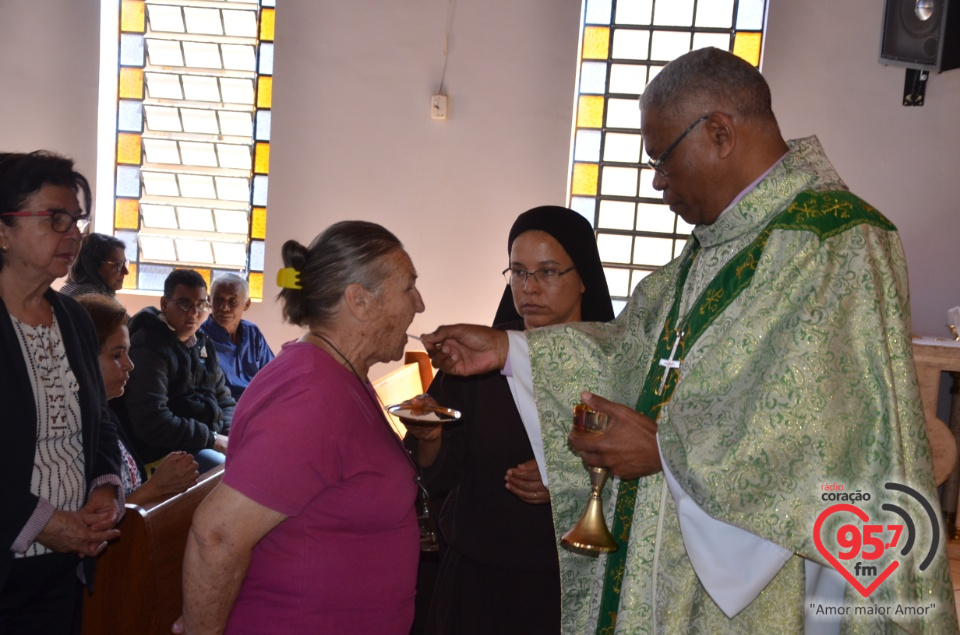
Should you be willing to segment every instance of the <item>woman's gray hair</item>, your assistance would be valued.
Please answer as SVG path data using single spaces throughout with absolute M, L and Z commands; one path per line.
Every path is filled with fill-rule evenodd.
M 286 241 L 282 248 L 283 265 L 298 271 L 301 289 L 283 288 L 278 296 L 283 303 L 283 316 L 286 321 L 302 326 L 328 324 L 348 285 L 357 284 L 378 295 L 382 284 L 391 272 L 385 257 L 403 246 L 396 236 L 380 225 L 364 221 L 341 221 L 331 226 L 315 238 L 308 249 L 295 240 Z
M 760 121 L 775 121 L 769 86 L 758 70 L 748 62 L 733 54 L 716 48 L 709 47 L 692 51 L 668 63 L 648 85 L 641 96 L 641 108 L 654 108 L 661 116 L 672 118 L 679 116 L 686 118 L 710 113 L 719 110 L 735 117 Z

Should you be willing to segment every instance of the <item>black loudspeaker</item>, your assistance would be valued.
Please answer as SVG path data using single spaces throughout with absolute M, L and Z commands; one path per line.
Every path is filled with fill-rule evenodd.
M 938 72 L 960 68 L 960 0 L 886 0 L 879 62 L 886 64 Z

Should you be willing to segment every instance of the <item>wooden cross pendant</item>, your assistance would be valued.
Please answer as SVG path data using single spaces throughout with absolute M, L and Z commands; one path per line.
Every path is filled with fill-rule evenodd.
M 664 371 L 660 386 L 657 392 L 658 395 L 662 394 L 670 371 L 675 369 L 679 371 L 682 361 L 675 358 L 678 346 L 684 334 L 684 331 L 679 331 L 673 344 L 671 353 L 668 359 L 659 359 L 659 365 L 664 367 Z

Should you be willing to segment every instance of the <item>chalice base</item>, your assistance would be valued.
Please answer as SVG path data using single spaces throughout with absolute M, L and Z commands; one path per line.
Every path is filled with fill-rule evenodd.
M 618 546 L 608 529 L 604 519 L 600 497 L 591 495 L 586 508 L 583 514 L 575 526 L 562 537 L 561 542 L 566 546 L 578 551 L 584 551 L 594 553 L 609 553 L 617 550 Z

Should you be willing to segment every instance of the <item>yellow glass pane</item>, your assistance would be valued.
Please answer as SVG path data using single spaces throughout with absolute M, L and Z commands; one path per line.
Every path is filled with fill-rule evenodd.
M 121 5 L 121 32 L 145 33 L 145 3 L 141 0 L 122 0 Z
M 267 209 L 263 207 L 254 207 L 252 211 L 251 224 L 251 238 L 258 239 L 265 239 L 265 234 Z
M 258 300 L 262 300 L 263 296 L 263 274 L 258 272 L 251 272 L 249 275 L 248 282 L 251 299 Z
M 266 76 L 261 76 L 258 78 L 257 101 L 257 107 L 268 109 L 272 107 L 272 77 Z
M 124 279 L 122 289 L 137 289 L 137 264 L 128 262 L 127 267 L 129 273 Z
M 599 174 L 598 165 L 590 163 L 575 163 L 573 169 L 572 195 L 579 195 L 596 196 L 597 192 L 598 172 Z
M 121 164 L 141 165 L 142 141 L 140 134 L 124 133 L 118 133 L 117 138 L 117 162 Z
M 206 283 L 208 291 L 209 290 L 212 277 L 212 271 L 208 269 L 193 269 L 202 276 Z
M 733 53 L 751 64 L 759 67 L 762 36 L 760 32 L 736 32 Z
M 120 98 L 132 99 L 143 100 L 143 69 L 129 68 L 124 67 L 120 69 L 119 82 L 119 94 Z
M 116 198 L 114 225 L 116 229 L 130 229 L 137 230 L 139 227 L 139 201 L 136 199 L 126 199 Z
M 577 120 L 577 128 L 601 128 L 603 123 L 604 101 L 604 96 L 600 95 L 585 95 L 579 97 L 578 101 Z
M 258 174 L 267 174 L 268 172 L 270 153 L 270 143 L 256 143 L 254 172 Z
M 264 8 L 261 12 L 260 33 L 260 39 L 263 41 L 274 41 L 275 19 L 275 10 L 273 9 Z
M 608 57 L 610 30 L 608 27 L 603 27 L 589 26 L 584 28 L 582 59 L 597 59 L 606 60 Z

